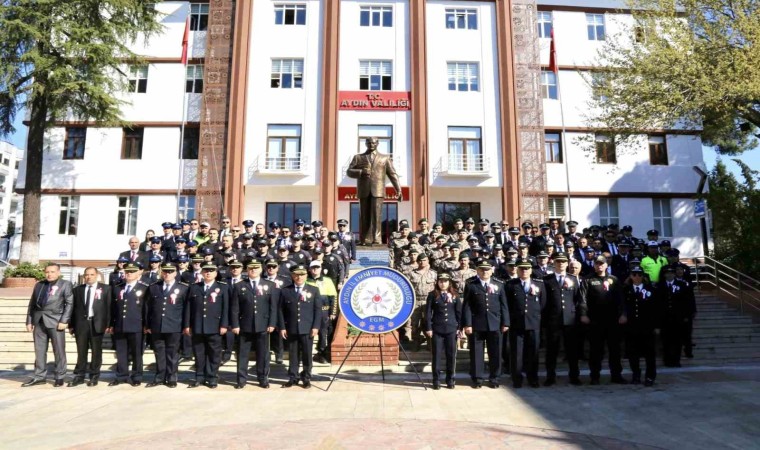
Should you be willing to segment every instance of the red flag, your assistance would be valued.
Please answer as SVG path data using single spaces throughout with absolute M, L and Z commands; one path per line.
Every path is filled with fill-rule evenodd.
M 182 51 L 181 62 L 183 65 L 187 65 L 188 59 L 188 51 L 189 33 L 190 19 L 189 16 L 186 20 L 186 24 L 183 37 L 182 44 Z
M 552 29 L 551 33 L 550 54 L 549 69 L 556 74 L 558 73 L 557 55 L 554 36 L 554 30 Z

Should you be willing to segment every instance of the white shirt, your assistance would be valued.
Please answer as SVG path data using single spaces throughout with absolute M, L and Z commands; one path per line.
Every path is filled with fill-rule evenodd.
M 97 288 L 97 281 L 95 284 L 91 285 L 88 284 L 85 290 L 85 296 L 87 296 L 89 291 L 89 302 L 88 317 L 90 318 L 94 317 L 93 305 L 95 298 L 95 292 Z M 85 298 L 85 303 L 87 303 L 88 298 Z

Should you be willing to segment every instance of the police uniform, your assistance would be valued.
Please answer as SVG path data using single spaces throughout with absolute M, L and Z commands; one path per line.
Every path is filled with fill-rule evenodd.
M 453 388 L 455 381 L 457 332 L 460 328 L 462 304 L 461 299 L 458 295 L 447 292 L 440 292 L 436 290 L 428 294 L 426 302 L 425 327 L 425 332 L 432 332 L 432 363 L 433 385 L 436 390 L 440 384 L 441 358 L 445 354 L 445 371 L 447 387 Z M 437 280 L 450 280 L 450 276 L 446 274 L 440 274 Z
M 357 260 L 356 253 L 356 241 L 354 236 L 352 232 L 348 230 L 344 231 L 339 231 L 338 234 L 340 241 L 347 251 L 350 260 L 353 261 Z M 344 219 L 337 220 L 337 225 L 348 225 L 348 221 Z
M 413 350 L 418 350 L 421 343 L 421 338 L 420 336 L 424 329 L 423 319 L 424 319 L 425 304 L 428 295 L 435 287 L 435 282 L 437 278 L 437 274 L 433 269 L 429 267 L 423 270 L 418 267 L 410 272 L 409 278 L 414 288 L 415 296 L 415 306 L 410 319 L 404 326 L 405 334 L 405 338 L 412 342 Z M 428 257 L 422 254 L 418 256 L 417 262 Z
M 667 367 L 680 367 L 680 358 L 683 346 L 683 337 L 688 332 L 689 322 L 693 316 L 696 309 L 694 297 L 690 288 L 682 281 L 674 279 L 670 282 L 663 278 L 656 286 L 662 305 L 662 313 L 661 336 L 663 348 L 663 364 Z M 666 271 L 675 273 L 673 266 L 667 266 Z
M 625 342 L 628 359 L 632 374 L 632 383 L 637 384 L 641 382 L 640 358 L 644 357 L 646 364 L 645 385 L 650 386 L 654 383 L 656 376 L 655 331 L 658 322 L 660 307 L 656 289 L 652 284 L 641 284 L 637 285 L 626 284 L 623 290 L 625 323 Z M 643 274 L 643 270 L 638 266 L 631 270 Z
M 156 371 L 154 381 L 148 384 L 149 387 L 164 384 L 170 387 L 177 387 L 177 372 L 179 361 L 179 347 L 182 330 L 187 327 L 189 320 L 189 310 L 187 306 L 187 301 L 189 286 L 175 279 L 168 287 L 165 282 L 157 282 L 150 286 L 148 290 L 146 313 L 146 329 L 151 334 L 156 364 Z M 173 265 L 163 265 L 162 270 L 176 270 Z
M 538 353 L 542 311 L 546 304 L 546 289 L 543 284 L 543 280 L 529 278 L 525 280 L 517 278 L 508 281 L 505 285 L 510 321 L 509 337 L 510 345 L 510 363 L 512 380 L 514 387 L 518 388 L 522 386 L 524 369 L 530 387 L 538 387 Z M 524 260 L 517 263 L 518 268 L 530 266 L 530 261 Z
M 274 354 L 276 364 L 283 364 L 284 344 L 278 328 L 272 333 L 270 335 L 270 349 Z M 265 272 L 261 274 L 263 278 L 274 283 L 276 288 L 279 289 L 292 285 L 292 278 L 279 275 L 270 276 Z M 276 260 L 272 259 L 266 261 L 266 265 L 273 264 L 277 264 Z
M 110 385 L 115 385 L 129 381 L 132 385 L 137 386 L 142 382 L 143 362 L 143 323 L 145 312 L 146 301 L 148 294 L 148 285 L 138 280 L 131 284 L 126 283 L 118 286 L 115 291 L 113 301 L 112 326 L 114 333 L 113 338 L 115 346 L 117 359 L 115 379 Z M 138 271 L 137 265 L 133 263 L 127 263 L 125 271 Z M 128 364 L 130 356 L 132 360 L 132 370 L 130 375 Z
M 305 284 L 301 286 L 293 285 L 281 289 L 278 323 L 280 329 L 287 333 L 285 339 L 288 347 L 289 355 L 288 381 L 283 387 L 290 387 L 298 383 L 299 377 L 305 387 L 310 387 L 310 383 L 312 366 L 313 330 L 319 330 L 322 315 L 319 290 L 315 287 Z M 293 268 L 292 274 L 306 274 L 306 268 L 300 265 Z M 298 374 L 299 362 L 303 364 L 303 371 Z
M 337 289 L 330 278 L 322 276 L 316 278 L 312 278 L 310 273 L 307 279 L 306 284 L 317 287 L 320 293 L 320 297 L 322 316 L 318 335 L 317 350 L 317 355 L 313 358 L 318 362 L 324 363 L 330 360 L 330 344 L 334 329 L 334 325 L 331 316 L 337 316 L 338 310 Z M 310 267 L 322 267 L 317 260 L 311 263 Z
M 188 386 L 195 387 L 203 383 L 212 388 L 218 384 L 218 370 L 221 363 L 222 341 L 221 329 L 227 329 L 229 322 L 229 284 L 214 282 L 206 293 L 205 281 L 191 285 L 188 301 L 189 311 L 189 318 L 188 325 L 191 337 L 193 352 L 195 356 L 195 380 Z M 222 288 L 226 288 L 223 295 Z M 227 330 L 225 334 L 232 334 Z M 206 266 L 209 270 L 212 266 Z
M 234 285 L 231 303 L 231 325 L 233 329 L 239 329 L 239 339 L 237 377 L 238 388 L 244 387 L 247 380 L 248 362 L 251 346 L 255 346 L 257 379 L 260 385 L 266 388 L 269 384 L 270 357 L 269 352 L 269 333 L 273 332 L 277 321 L 277 314 L 280 291 L 274 283 L 261 277 L 257 280 L 249 279 Z M 253 261 L 246 266 L 250 269 L 259 265 L 257 261 Z

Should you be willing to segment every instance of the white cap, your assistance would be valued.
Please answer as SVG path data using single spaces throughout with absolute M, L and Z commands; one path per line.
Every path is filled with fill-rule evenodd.
M 315 260 L 310 263 L 309 268 L 316 267 L 321 267 L 322 265 L 321 261 L 320 261 Z

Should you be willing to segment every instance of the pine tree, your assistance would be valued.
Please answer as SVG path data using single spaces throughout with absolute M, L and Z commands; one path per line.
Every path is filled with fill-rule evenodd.
M 22 109 L 30 112 L 27 146 L 22 237 L 20 261 L 37 263 L 39 250 L 41 176 L 45 131 L 61 120 L 84 120 L 106 125 L 120 124 L 120 109 L 123 103 L 118 97 L 126 85 L 126 68 L 141 61 L 132 49 L 136 41 L 144 42 L 161 30 L 153 2 L 140 0 L 1 0 L 0 5 L 0 136 L 14 133 L 13 119 Z

